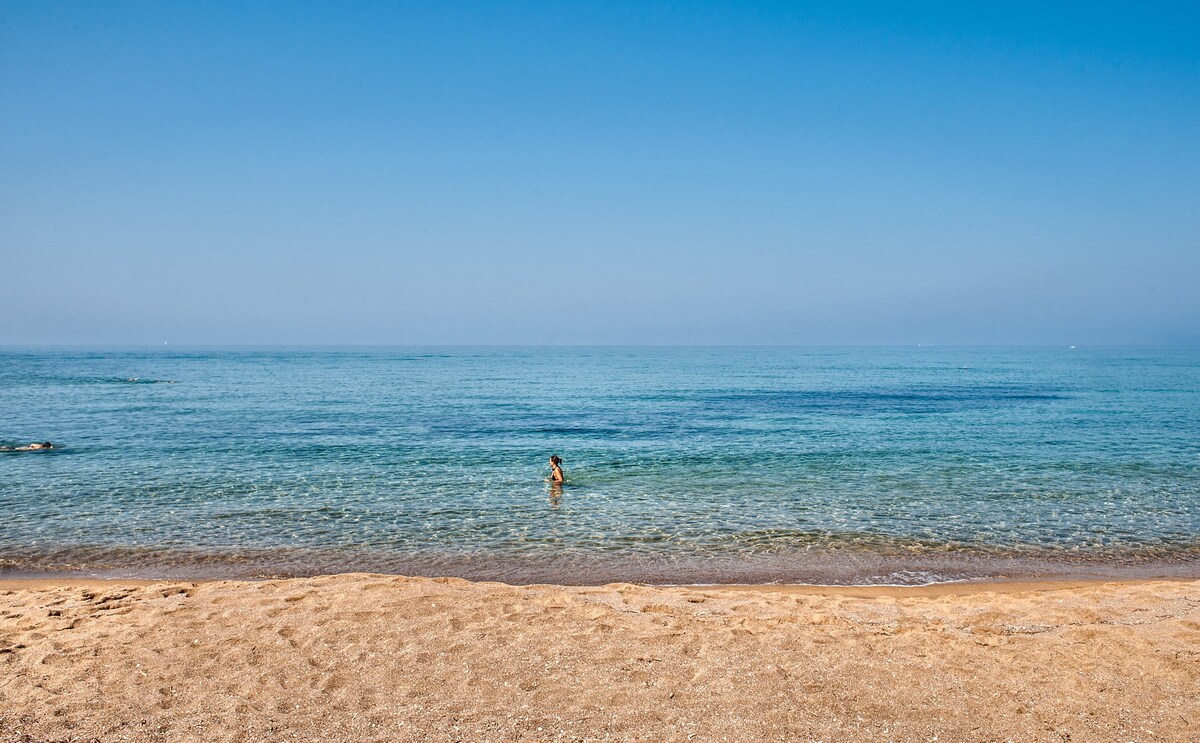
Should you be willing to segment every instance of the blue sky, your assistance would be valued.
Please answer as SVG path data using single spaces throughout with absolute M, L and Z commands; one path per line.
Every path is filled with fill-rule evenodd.
M 0 343 L 1200 343 L 1200 7 L 1193 4 L 757 3 L 0 3 Z

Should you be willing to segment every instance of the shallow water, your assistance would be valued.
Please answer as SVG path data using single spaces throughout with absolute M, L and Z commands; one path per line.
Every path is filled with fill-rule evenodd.
M 0 453 L 0 572 L 10 575 L 68 571 L 99 575 L 246 576 L 368 570 L 532 582 L 916 582 L 989 576 L 1200 574 L 1200 349 L 938 348 L 511 348 L 181 349 L 0 349 L 0 445 L 48 439 L 63 447 L 50 452 Z M 544 482 L 549 453 L 563 455 L 568 482 L 559 496 Z

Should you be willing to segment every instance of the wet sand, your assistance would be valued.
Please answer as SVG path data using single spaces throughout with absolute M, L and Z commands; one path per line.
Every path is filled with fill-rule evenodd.
M 0 741 L 519 740 L 1042 740 L 1107 741 L 1200 739 L 1200 581 L 955 584 L 919 588 L 782 586 L 657 588 L 621 584 L 593 587 L 532 586 L 351 574 L 295 580 L 186 582 L 55 580 L 0 581 Z

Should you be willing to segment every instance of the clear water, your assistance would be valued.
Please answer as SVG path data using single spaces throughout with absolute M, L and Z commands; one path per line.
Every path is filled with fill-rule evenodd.
M 525 582 L 917 582 L 988 576 L 1166 574 L 1200 575 L 1200 351 L 1195 349 L 712 348 L 10 349 L 0 349 L 0 445 L 48 439 L 63 447 L 49 452 L 0 453 L 0 574 L 76 573 L 147 576 L 258 576 L 364 570 Z M 560 495 L 544 481 L 550 453 L 562 455 L 568 480 Z

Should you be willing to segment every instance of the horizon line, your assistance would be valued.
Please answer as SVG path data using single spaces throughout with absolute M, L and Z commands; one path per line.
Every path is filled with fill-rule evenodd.
M 8 343 L 0 342 L 0 348 L 219 348 L 223 349 L 284 348 L 552 348 L 934 348 L 1132 348 L 1143 347 L 1166 348 L 1188 348 L 1200 346 L 1200 341 L 1187 342 L 1069 343 L 1045 343 L 1025 342 L 1003 343 L 418 343 L 202 343 Z

